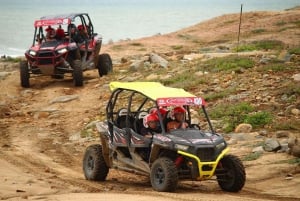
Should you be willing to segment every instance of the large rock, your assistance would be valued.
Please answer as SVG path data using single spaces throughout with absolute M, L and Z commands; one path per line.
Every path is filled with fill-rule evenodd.
M 291 77 L 295 80 L 293 81 L 298 81 L 299 83 L 300 79 L 300 73 L 296 74 L 295 74 Z
M 267 138 L 264 143 L 264 150 L 269 152 L 276 151 L 280 150 L 281 148 L 281 146 L 277 139 L 271 138 Z
M 150 56 L 150 62 L 153 63 L 157 64 L 161 67 L 167 68 L 166 67 L 168 66 L 168 61 L 165 59 L 154 53 L 151 53 Z
M 300 157 L 300 143 L 298 139 L 299 138 L 294 137 L 290 137 L 292 138 L 289 138 L 288 142 L 288 146 L 290 149 L 290 154 L 296 157 Z
M 238 133 L 250 133 L 252 130 L 252 126 L 251 124 L 243 123 L 241 124 L 240 124 L 235 128 L 235 132 Z

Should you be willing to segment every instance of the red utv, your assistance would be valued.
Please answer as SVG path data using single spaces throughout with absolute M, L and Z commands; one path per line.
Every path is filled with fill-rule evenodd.
M 105 53 L 99 55 L 102 42 L 102 37 L 94 32 L 94 28 L 88 13 L 70 13 L 72 14 L 45 16 L 34 22 L 35 31 L 34 32 L 33 42 L 30 48 L 25 53 L 26 60 L 20 62 L 20 72 L 21 86 L 26 88 L 30 87 L 30 77 L 33 75 L 46 75 L 51 76 L 56 79 L 63 79 L 66 73 L 70 73 L 73 77 L 74 86 L 83 86 L 83 71 L 91 69 L 97 69 L 100 77 L 107 74 L 112 71 L 112 61 L 110 55 Z

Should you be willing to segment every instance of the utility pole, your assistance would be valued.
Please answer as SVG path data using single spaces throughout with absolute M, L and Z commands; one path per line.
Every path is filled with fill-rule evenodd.
M 241 24 L 242 18 L 242 12 L 243 4 L 241 4 L 240 15 L 239 27 L 238 34 L 238 41 L 237 48 L 237 52 L 239 52 L 239 49 L 240 35 Z

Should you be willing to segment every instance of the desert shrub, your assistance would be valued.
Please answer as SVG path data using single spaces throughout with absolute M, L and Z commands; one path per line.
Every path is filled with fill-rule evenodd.
M 251 153 L 247 155 L 242 158 L 243 161 L 252 161 L 257 159 L 262 156 L 263 153 L 261 152 L 253 152 L 255 153 Z
M 263 40 L 259 41 L 255 41 L 249 44 L 245 44 L 241 45 L 238 47 L 233 48 L 233 51 L 240 52 L 246 51 L 263 50 L 280 50 L 284 48 L 284 46 L 283 42 L 276 40 Z
M 300 47 L 295 47 L 297 48 L 290 49 L 289 52 L 291 54 L 295 54 L 300 55 Z
M 266 31 L 265 29 L 259 28 L 261 29 L 256 29 L 251 31 L 252 33 L 257 34 L 262 33 Z
M 233 105 L 224 105 L 224 103 L 221 104 L 212 109 L 209 113 L 210 113 L 211 118 L 222 119 L 225 125 L 224 130 L 224 132 L 229 132 L 233 131 L 236 126 L 244 122 L 246 118 L 249 113 L 253 112 L 254 109 L 249 103 L 245 102 L 241 102 Z
M 183 46 L 181 45 L 174 45 L 170 47 L 174 50 L 179 50 L 183 48 Z
M 261 67 L 258 71 L 272 71 L 277 72 L 284 71 L 288 68 L 285 67 L 287 66 L 283 64 L 269 63 L 271 64 L 264 65 L 262 69 Z
M 204 78 L 200 78 L 193 73 L 189 72 L 191 71 L 185 71 L 187 72 L 182 72 L 167 79 L 161 81 L 163 84 L 168 86 L 175 87 L 183 88 L 188 91 L 196 87 L 199 87 L 199 84 L 207 83 L 207 80 L 203 77 Z
M 252 124 L 253 128 L 257 128 L 268 124 L 272 122 L 272 118 L 273 119 L 271 114 L 267 112 L 263 111 L 261 112 L 259 112 L 252 114 L 247 115 L 244 121 L 246 123 Z
M 292 82 L 288 82 L 283 84 L 280 90 L 277 91 L 278 95 L 285 95 L 290 96 L 294 95 L 296 96 L 300 96 L 300 88 L 298 83 Z
M 12 57 L 8 56 L 4 58 L 1 58 L 1 61 L 7 62 L 11 62 L 16 63 L 20 62 L 22 59 L 21 57 Z
M 204 63 L 205 69 L 205 70 L 214 72 L 225 71 L 234 71 L 238 70 L 242 68 L 251 68 L 253 67 L 255 63 L 254 62 L 251 58 L 246 57 L 234 56 L 230 56 L 228 57 L 224 57 L 211 59 L 207 61 Z
M 298 120 L 286 120 L 284 121 L 280 121 L 280 123 L 275 121 L 274 122 L 272 126 L 275 130 L 296 130 L 300 131 L 300 121 Z
M 259 51 L 260 50 L 268 50 L 272 49 L 279 50 L 283 48 L 284 46 L 283 42 L 276 40 L 260 40 L 262 41 L 257 41 L 253 42 L 253 43 Z
M 300 20 L 298 20 L 296 21 L 292 22 L 298 27 L 300 27 Z
M 296 164 L 300 165 L 300 158 L 294 158 L 287 161 L 289 162 L 287 163 L 292 164 Z
M 245 45 L 241 45 L 232 49 L 234 50 L 232 51 L 239 52 L 253 51 L 257 49 L 255 45 L 253 44 L 243 44 Z
M 204 99 L 207 101 L 212 101 L 223 98 L 227 97 L 232 94 L 236 92 L 236 88 L 228 88 L 230 89 L 226 89 L 220 92 L 217 92 L 206 95 L 204 95 Z
M 274 24 L 277 26 L 282 26 L 288 24 L 284 21 L 278 21 L 278 22 Z

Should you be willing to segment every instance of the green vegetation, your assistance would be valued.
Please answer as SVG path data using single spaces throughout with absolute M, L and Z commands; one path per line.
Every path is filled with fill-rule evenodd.
M 257 34 L 261 33 L 266 32 L 266 30 L 261 28 L 260 29 L 256 29 L 251 31 L 252 33 Z
M 296 164 L 300 165 L 300 158 L 294 158 L 287 161 L 289 164 Z
M 272 128 L 274 128 L 276 130 L 300 130 L 300 120 L 287 120 L 283 121 L 280 121 L 280 123 L 276 122 L 273 123 Z
M 211 110 L 210 113 L 211 118 L 222 119 L 226 126 L 225 126 L 224 130 L 225 132 L 229 132 L 233 131 L 236 126 L 241 123 L 243 123 L 248 113 L 252 112 L 254 109 L 250 104 L 245 102 L 241 102 L 234 105 L 224 105 L 224 102 L 220 105 L 218 105 Z
M 7 56 L 9 57 L 1 58 L 1 61 L 6 62 L 10 62 L 17 63 L 21 61 L 23 59 L 20 57 L 13 57 Z
M 300 165 L 300 158 L 292 158 L 294 159 L 281 160 L 276 162 L 276 164 L 282 164 L 286 163 L 291 164 L 296 164 Z
M 90 137 L 90 132 L 87 130 L 81 130 L 80 134 L 81 135 L 79 136 L 83 138 Z
M 262 71 L 265 72 L 271 71 L 276 72 L 284 71 L 288 69 L 285 64 L 281 63 L 283 64 L 278 64 L 270 63 L 266 65 L 261 67 L 262 68 L 257 69 L 257 71 L 262 72 Z
M 281 41 L 275 40 L 264 40 L 260 41 L 256 41 L 252 43 L 258 48 L 256 49 L 263 50 L 271 50 L 269 49 L 279 50 L 283 49 L 284 45 Z
M 235 93 L 236 92 L 236 88 L 231 88 L 227 89 L 222 90 L 224 91 L 212 93 L 207 95 L 204 95 L 204 99 L 207 101 L 215 101 L 215 100 L 227 97 L 230 95 Z
M 253 152 L 255 153 L 251 153 L 247 155 L 242 158 L 243 161 L 252 161 L 257 159 L 262 156 L 263 153 L 261 152 Z
M 221 104 L 216 106 L 209 112 L 211 117 L 212 118 L 221 119 L 224 123 L 226 125 L 224 129 L 225 132 L 230 132 L 234 130 L 236 126 L 242 123 L 247 123 L 251 124 L 254 128 L 257 128 L 268 124 L 271 123 L 272 119 L 273 119 L 271 115 L 267 112 L 258 112 L 254 113 L 255 108 L 252 107 L 249 103 L 245 102 L 241 102 L 233 105 L 224 105 L 224 103 Z
M 271 50 L 269 49 L 276 50 L 280 50 L 284 48 L 284 44 L 280 41 L 276 40 L 263 40 L 259 41 L 255 41 L 249 44 L 240 45 L 239 47 L 234 48 L 234 51 L 242 52 L 245 51 L 264 50 Z
M 282 88 L 278 91 L 278 95 L 284 95 L 284 94 L 288 96 L 297 95 L 295 96 L 300 96 L 300 88 L 298 83 L 290 82 L 286 82 L 288 83 L 283 83 Z
M 181 74 L 178 74 L 168 79 L 164 80 L 162 80 L 162 83 L 165 85 L 175 87 L 184 88 L 184 89 L 189 91 L 193 89 L 193 88 L 197 88 L 199 85 L 200 84 L 207 83 L 207 80 L 203 77 L 204 78 L 200 78 L 193 73 L 192 73 L 188 71 Z
M 284 21 L 280 21 L 275 24 L 277 26 L 282 26 L 288 24 Z
M 246 69 L 251 68 L 253 67 L 255 63 L 254 62 L 251 58 L 247 57 L 235 56 L 230 56 L 226 57 L 216 58 L 204 62 L 205 70 L 213 72 L 228 71 L 238 71 L 242 68 Z
M 293 22 L 299 29 L 300 26 L 300 20 Z
M 181 45 L 174 45 L 170 47 L 174 50 L 178 50 L 183 48 L 183 46 Z
M 290 55 L 291 54 L 295 54 L 300 55 L 300 47 L 296 47 L 294 48 L 289 50 Z
M 125 49 L 124 48 L 124 46 L 120 45 L 114 45 L 112 48 L 113 50 L 118 51 Z
M 246 123 L 252 124 L 253 128 L 257 128 L 268 124 L 271 123 L 273 118 L 271 114 L 267 112 L 262 111 L 264 112 L 259 112 L 252 114 L 247 115 L 244 121 Z

